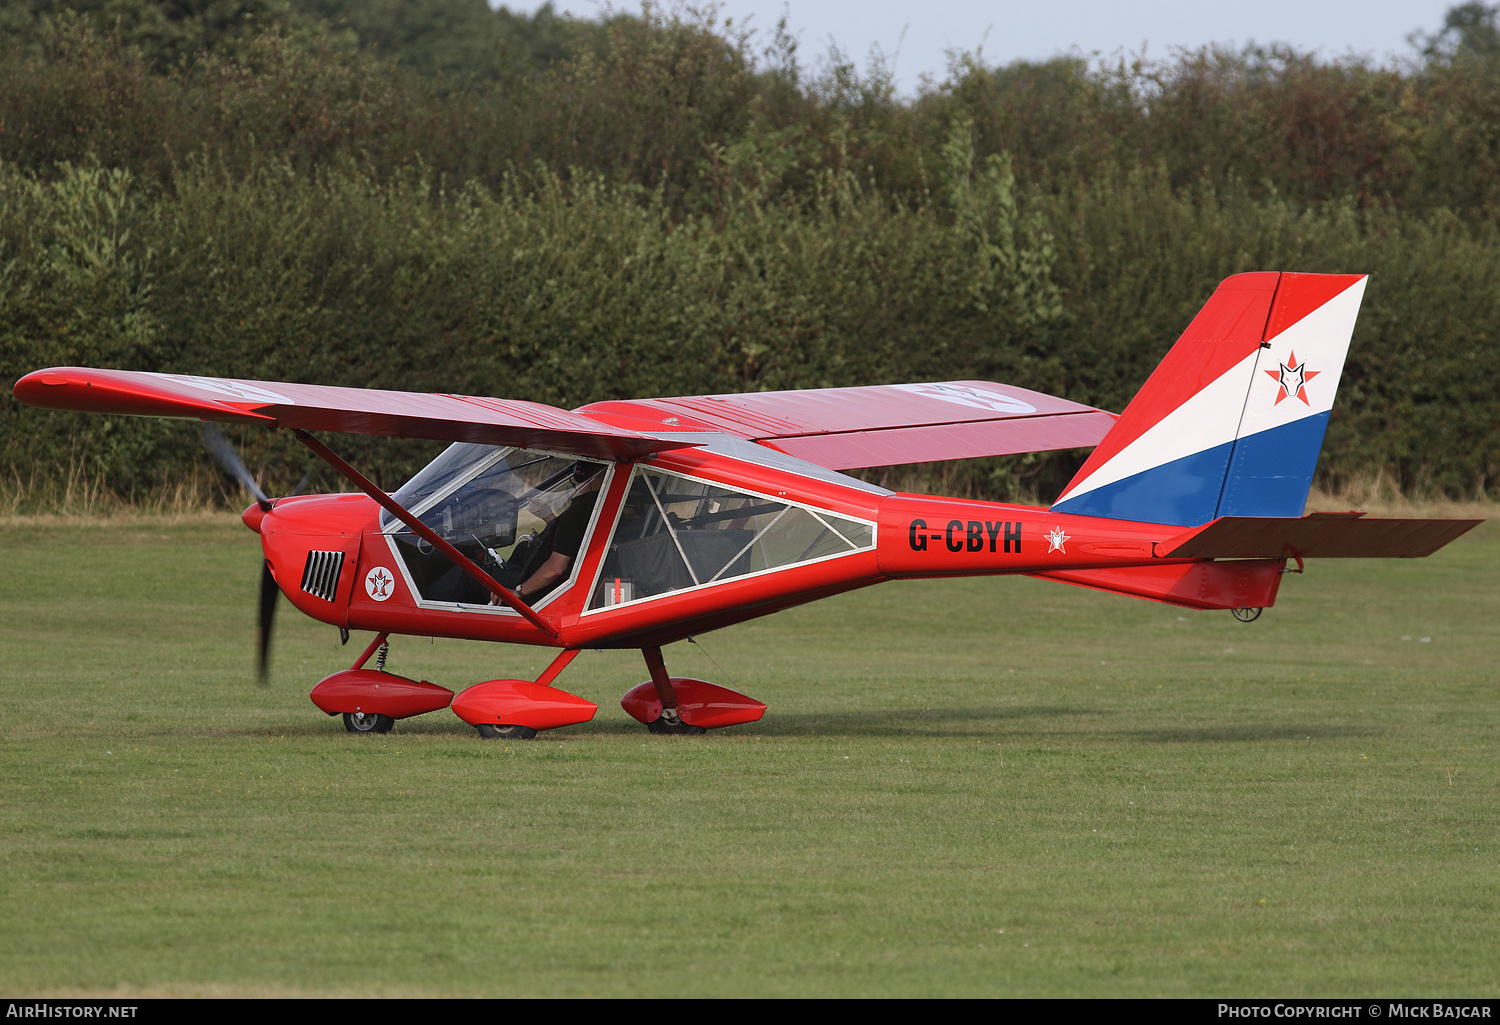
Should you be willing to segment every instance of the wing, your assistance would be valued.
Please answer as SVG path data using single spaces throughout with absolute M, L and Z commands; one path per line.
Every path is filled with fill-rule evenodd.
M 18 401 L 47 409 L 253 423 L 290 428 L 537 448 L 598 457 L 630 458 L 691 443 L 661 440 L 547 405 L 524 401 L 433 393 L 417 393 L 68 367 L 37 371 L 22 378 L 13 388 Z
M 834 470 L 1096 446 L 1114 422 L 1115 414 L 1034 391 L 990 382 L 961 381 L 911 384 L 598 402 L 575 411 L 594 419 L 643 432 L 701 430 L 726 432 Z

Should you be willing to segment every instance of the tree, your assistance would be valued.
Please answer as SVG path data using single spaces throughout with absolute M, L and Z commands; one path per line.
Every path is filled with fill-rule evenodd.
M 1450 8 L 1445 17 L 1443 29 L 1432 35 L 1414 34 L 1411 41 L 1419 46 L 1423 55 L 1431 61 L 1447 63 L 1462 60 L 1476 60 L 1487 61 L 1500 58 L 1500 3 L 1490 5 L 1474 1 Z

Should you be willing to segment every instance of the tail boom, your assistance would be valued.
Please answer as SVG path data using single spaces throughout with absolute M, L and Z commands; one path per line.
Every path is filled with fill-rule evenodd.
M 993 575 L 1157 562 L 1154 546 L 1182 533 L 1180 528 L 1081 516 L 1071 516 L 1036 507 L 900 494 L 882 500 L 878 516 L 877 558 L 881 575 L 894 578 Z
M 1061 514 L 1054 509 L 900 494 L 883 499 L 878 514 L 877 562 L 882 578 L 909 578 L 1021 574 L 1199 609 L 1259 608 L 1273 605 L 1287 560 L 1323 557 L 1420 557 L 1430 554 L 1482 521 L 1363 518 L 1362 513 L 1314 514 L 1304 517 L 1224 517 L 1185 532 L 1178 526 Z
M 1216 562 L 1205 559 L 1164 559 L 1157 553 L 1182 532 L 1178 527 L 1065 515 L 1035 507 L 955 500 L 913 495 L 895 495 L 881 502 L 877 555 L 882 576 L 896 578 L 1021 574 L 1197 609 L 1263 608 L 1274 603 L 1285 558 Z

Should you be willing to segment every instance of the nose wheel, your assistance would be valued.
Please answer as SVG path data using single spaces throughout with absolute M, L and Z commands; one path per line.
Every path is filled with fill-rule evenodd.
M 354 713 L 343 713 L 343 720 L 347 732 L 361 734 L 378 733 L 382 734 L 390 731 L 393 727 L 395 721 L 392 717 L 377 713 L 352 712 Z

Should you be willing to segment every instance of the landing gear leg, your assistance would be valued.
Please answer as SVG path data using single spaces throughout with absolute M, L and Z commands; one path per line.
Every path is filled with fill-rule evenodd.
M 683 735 L 696 735 L 706 732 L 705 728 L 688 724 L 681 719 L 678 709 L 678 701 L 665 667 L 660 647 L 642 648 L 645 660 L 662 707 L 662 715 L 647 724 L 648 731 L 654 734 Z

